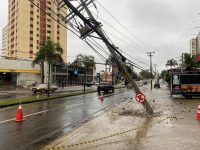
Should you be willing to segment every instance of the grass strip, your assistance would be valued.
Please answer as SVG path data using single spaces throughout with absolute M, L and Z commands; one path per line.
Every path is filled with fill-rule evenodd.
M 86 94 L 97 92 L 97 90 L 87 90 L 84 92 L 79 90 L 77 91 L 69 91 L 72 93 L 66 92 L 60 92 L 56 93 L 59 95 L 53 95 L 49 97 L 45 96 L 33 96 L 22 98 L 11 99 L 7 101 L 0 102 L 0 108 L 5 107 L 6 107 L 22 104 L 26 104 L 30 103 L 43 101 L 56 99 L 59 98 L 68 97 L 81 95 Z M 115 87 L 115 89 L 118 89 L 123 88 L 125 87 Z M 108 95 L 104 97 L 108 97 L 111 95 Z
M 36 94 L 36 96 L 32 96 L 24 98 L 19 98 L 13 99 L 6 101 L 0 102 L 0 106 L 1 108 L 4 107 L 12 106 L 21 104 L 25 104 L 29 103 L 38 102 L 42 101 L 51 100 L 58 98 L 68 97 L 81 95 L 86 94 L 97 92 L 97 90 L 89 90 L 84 92 L 82 91 L 75 92 L 64 94 L 66 93 L 59 93 L 59 95 L 53 95 L 49 97 L 45 96 L 39 96 L 39 98 Z

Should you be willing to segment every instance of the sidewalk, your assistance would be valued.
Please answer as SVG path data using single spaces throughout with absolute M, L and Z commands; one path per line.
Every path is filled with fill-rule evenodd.
M 151 92 L 145 92 L 149 102 L 154 109 L 155 115 L 150 118 L 146 117 L 142 105 L 138 103 L 133 99 L 130 99 L 133 91 L 127 92 L 126 97 L 128 98 L 127 101 L 121 103 L 107 112 L 100 116 L 88 122 L 70 133 L 66 134 L 52 142 L 47 146 L 42 149 L 44 150 L 49 149 L 53 150 L 57 149 L 84 150 L 131 150 L 135 149 L 142 150 L 182 150 L 186 149 L 191 150 L 200 150 L 199 134 L 200 136 L 200 122 L 195 119 L 196 112 L 198 103 L 200 103 L 198 99 L 187 100 L 183 99 L 171 99 L 167 87 L 163 84 L 160 89 L 155 89 Z

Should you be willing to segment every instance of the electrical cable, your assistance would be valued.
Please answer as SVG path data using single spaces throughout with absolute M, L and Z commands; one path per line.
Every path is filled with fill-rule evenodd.
M 57 22 L 70 31 L 74 34 L 79 37 L 78 34 L 77 34 L 70 29 L 65 26 L 59 22 L 54 18 L 50 15 L 48 14 L 50 13 L 48 13 L 42 9 L 37 5 L 33 2 L 29 0 L 30 2 L 44 12 L 55 21 Z M 40 0 L 38 1 L 42 2 Z M 53 11 L 51 10 L 50 10 L 51 12 Z M 54 11 L 54 13 L 55 13 L 55 12 Z
M 104 6 L 103 8 L 103 4 L 102 6 L 97 0 L 97 2 L 109 15 L 120 25 L 129 33 L 138 41 L 141 45 L 142 46 L 146 49 L 148 49 L 144 43 L 138 39 L 136 35 L 134 34 L 121 23 L 108 11 Z

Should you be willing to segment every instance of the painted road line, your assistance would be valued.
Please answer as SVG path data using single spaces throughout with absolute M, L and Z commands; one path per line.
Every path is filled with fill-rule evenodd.
M 34 113 L 27 115 L 24 116 L 24 118 L 36 115 L 44 113 L 49 111 L 51 110 L 46 110 L 42 111 Z M 0 125 L 1 124 L 8 122 L 13 121 L 16 119 L 14 118 L 6 120 L 3 121 L 0 121 Z

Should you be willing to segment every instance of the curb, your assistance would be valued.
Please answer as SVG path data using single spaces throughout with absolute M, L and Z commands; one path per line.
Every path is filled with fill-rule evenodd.
M 96 90 L 89 90 L 91 91 L 81 92 L 80 91 L 76 93 L 66 94 L 56 96 L 48 97 L 43 97 L 36 99 L 38 98 L 34 97 L 33 100 L 27 100 L 26 102 L 26 99 L 19 99 L 18 102 L 13 102 L 12 104 L 12 102 L 9 104 L 10 103 L 6 104 L 1 104 L 1 101 L 0 104 L 0 108 L 8 107 L 17 105 L 21 104 L 25 104 L 39 102 L 43 101 L 52 100 L 57 98 L 70 97 L 74 96 L 83 95 L 91 93 L 94 93 L 98 91 Z M 107 97 L 114 95 L 112 94 L 109 94 L 107 95 L 104 96 Z M 125 87 L 117 87 L 114 89 L 120 89 Z
M 8 107 L 17 105 L 21 104 L 25 104 L 39 102 L 48 100 L 52 100 L 58 98 L 69 97 L 81 95 L 92 93 L 94 93 L 98 91 L 96 90 L 90 90 L 92 91 L 81 92 L 77 93 L 65 94 L 57 96 L 47 97 L 42 97 L 38 99 L 35 97 L 34 98 L 34 99 L 29 101 L 28 99 L 28 101 L 21 99 L 21 103 L 19 98 L 19 102 L 13 102 L 12 104 L 12 102 L 9 104 L 0 104 L 0 108 Z

